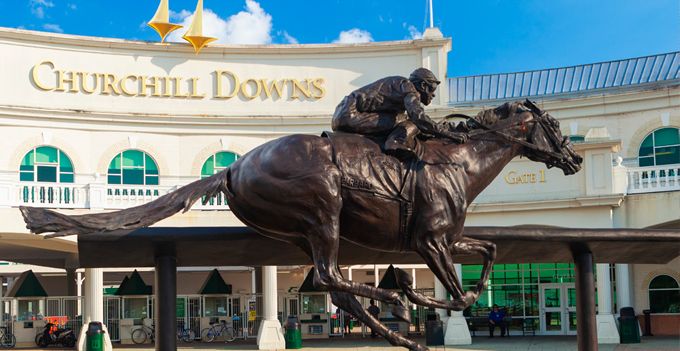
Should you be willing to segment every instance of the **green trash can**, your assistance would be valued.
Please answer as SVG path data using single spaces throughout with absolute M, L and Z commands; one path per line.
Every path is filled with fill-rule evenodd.
M 286 324 L 285 345 L 286 349 L 301 349 L 302 345 L 301 330 L 301 325 L 298 321 L 297 316 L 289 316 Z
M 101 322 L 90 322 L 88 326 L 88 330 L 86 332 L 86 340 L 85 351 L 104 351 L 104 331 Z
M 635 310 L 631 307 L 620 308 L 620 316 L 618 319 L 619 323 L 620 335 L 620 344 L 640 343 L 640 332 L 638 326 L 638 318 L 634 311 Z

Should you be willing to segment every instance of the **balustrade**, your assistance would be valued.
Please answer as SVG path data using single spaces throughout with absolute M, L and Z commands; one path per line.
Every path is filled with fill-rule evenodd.
M 675 191 L 680 190 L 679 178 L 680 166 L 679 164 L 661 166 L 628 168 L 627 170 L 628 180 L 628 194 L 650 193 L 654 192 Z

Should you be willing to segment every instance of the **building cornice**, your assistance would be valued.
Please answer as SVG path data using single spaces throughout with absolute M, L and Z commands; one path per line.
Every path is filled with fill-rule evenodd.
M 619 208 L 625 196 L 626 195 L 620 194 L 609 195 L 560 199 L 555 199 L 528 201 L 500 202 L 488 203 L 472 203 L 468 208 L 467 212 L 472 214 L 479 213 L 507 212 L 528 211 L 573 208 L 599 206 L 609 206 L 615 208 Z
M 441 39 L 407 40 L 350 44 L 300 44 L 247 45 L 225 44 L 212 44 L 203 48 L 199 54 L 203 57 L 246 55 L 260 54 L 265 55 L 305 55 L 318 54 L 322 55 L 344 53 L 352 54 L 361 53 L 373 53 L 406 50 L 411 50 L 415 48 L 444 47 L 451 48 L 451 38 L 443 38 Z M 18 41 L 23 44 L 32 43 L 42 43 L 75 47 L 85 49 L 100 49 L 135 52 L 155 52 L 190 55 L 192 57 L 196 56 L 194 49 L 189 43 L 168 43 L 141 41 L 62 34 L 0 27 L 0 40 Z

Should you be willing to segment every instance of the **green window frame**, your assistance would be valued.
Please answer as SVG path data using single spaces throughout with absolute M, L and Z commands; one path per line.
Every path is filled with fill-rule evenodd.
M 669 275 L 658 275 L 650 281 L 648 289 L 648 300 L 651 313 L 668 313 L 676 314 L 680 313 L 680 287 L 676 279 Z
M 20 181 L 33 182 L 68 183 L 74 183 L 74 171 L 73 164 L 69 157 L 62 151 L 56 148 L 49 146 L 41 146 L 33 149 L 24 156 L 20 164 L 19 173 L 19 177 Z
M 108 184 L 128 185 L 159 185 L 159 173 L 157 164 L 153 158 L 145 152 L 138 150 L 126 150 L 115 156 L 110 163 L 107 174 L 107 180 Z
M 213 175 L 220 172 L 228 167 L 240 157 L 239 155 L 231 152 L 223 151 L 224 152 L 219 152 L 209 157 L 204 163 L 201 169 L 201 178 L 205 178 Z
M 585 137 L 580 135 L 571 135 L 573 136 L 569 136 L 570 141 L 575 142 L 583 142 L 585 139 Z
M 667 127 L 659 129 L 651 133 L 644 139 L 639 148 L 638 157 L 638 167 L 644 167 L 657 166 L 680 163 L 680 128 Z

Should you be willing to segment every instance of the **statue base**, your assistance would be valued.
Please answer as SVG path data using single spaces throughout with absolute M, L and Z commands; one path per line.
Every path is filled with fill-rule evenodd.
M 452 316 L 447 319 L 444 341 L 444 345 L 471 345 L 472 342 L 469 330 L 468 324 L 465 318 L 461 316 Z
M 285 340 L 283 332 L 282 327 L 279 321 L 275 319 L 276 320 L 264 320 L 260 327 L 260 331 L 257 338 L 257 344 L 259 350 L 270 350 L 285 349 Z
M 614 317 L 612 314 L 606 314 L 604 315 L 596 315 L 597 327 L 597 340 L 598 344 L 620 344 L 620 337 Z

